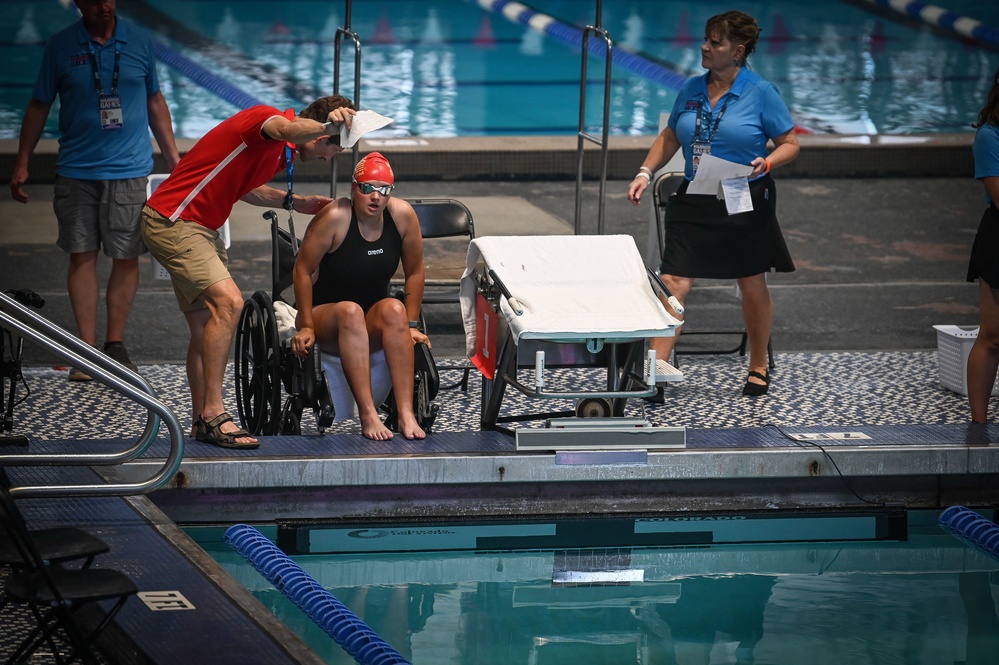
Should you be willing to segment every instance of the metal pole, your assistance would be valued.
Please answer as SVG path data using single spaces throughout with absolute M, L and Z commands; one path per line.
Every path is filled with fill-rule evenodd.
M 345 7 L 344 25 L 336 30 L 334 44 L 334 71 L 333 94 L 340 95 L 340 82 L 341 40 L 344 35 L 353 41 L 354 48 L 354 93 L 352 99 L 355 108 L 360 108 L 361 54 L 361 43 L 358 35 L 350 29 L 352 8 L 352 0 L 346 0 Z M 337 164 L 338 160 L 334 157 L 331 161 L 330 197 L 336 199 L 337 175 Z M 359 145 L 355 144 L 352 151 L 352 163 L 356 164 L 359 152 Z
M 613 42 L 608 32 L 601 27 L 602 0 L 596 0 L 596 25 L 584 27 L 583 33 L 579 115 L 577 131 L 577 167 L 574 233 L 579 235 L 581 231 L 582 186 L 584 161 L 584 139 L 601 146 L 600 162 L 600 176 L 598 210 L 598 234 L 604 233 L 606 176 L 608 153 L 611 71 Z M 589 50 L 589 38 L 591 33 L 601 36 L 605 40 L 606 50 L 602 128 L 601 137 L 597 138 L 585 132 L 586 91 L 587 85 L 587 70 Z

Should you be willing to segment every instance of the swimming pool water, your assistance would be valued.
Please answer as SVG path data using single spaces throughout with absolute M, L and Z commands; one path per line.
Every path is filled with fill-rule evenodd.
M 351 26 L 362 42 L 361 103 L 397 120 L 384 134 L 411 136 L 535 135 L 575 134 L 578 120 L 580 52 L 467 0 L 353 2 Z M 939 35 L 916 20 L 899 21 L 873 14 L 867 2 L 804 4 L 789 0 L 741 3 L 740 8 L 756 16 L 764 33 L 751 66 L 780 87 L 801 129 L 815 132 L 908 134 L 970 131 L 999 61 L 998 52 Z M 254 98 L 281 107 L 301 108 L 315 96 L 333 91 L 333 34 L 344 22 L 344 4 L 302 0 L 277 3 L 251 0 L 123 0 L 118 10 L 152 30 L 170 49 Z M 706 18 L 731 8 L 728 1 L 632 0 L 626 3 L 604 3 L 602 22 L 619 50 L 637 53 L 660 66 L 688 75 L 700 73 L 699 47 Z M 0 26 L 0 55 L 6 64 L 0 91 L 0 138 L 16 138 L 47 36 L 74 20 L 73 12 L 50 0 L 17 0 L 4 6 L 10 19 Z M 660 114 L 671 107 L 676 91 L 616 65 L 613 71 L 610 130 L 614 134 L 649 134 L 657 132 Z M 161 61 L 161 80 L 179 138 L 196 138 L 238 109 Z M 594 23 L 596 4 L 589 0 L 537 0 L 534 8 L 573 26 Z M 597 133 L 602 111 L 603 59 L 593 56 L 589 66 L 587 129 Z M 947 0 L 948 9 L 999 26 L 999 4 L 965 0 Z M 352 42 L 344 39 L 341 90 L 353 96 Z M 51 112 L 45 136 L 56 136 L 56 111 Z
M 412 552 L 296 556 L 297 562 L 414 664 L 482 665 L 520 663 L 550 664 L 705 663 L 925 664 L 990 662 L 999 647 L 999 562 L 968 548 L 936 526 L 933 515 L 912 513 L 904 540 L 718 544 L 677 547 L 599 547 L 552 549 Z M 350 663 L 349 657 L 293 605 L 208 530 L 192 530 L 208 552 L 330 663 Z M 586 530 L 597 541 L 601 535 L 600 520 L 592 520 Z M 789 538 L 797 531 L 795 520 L 787 520 Z

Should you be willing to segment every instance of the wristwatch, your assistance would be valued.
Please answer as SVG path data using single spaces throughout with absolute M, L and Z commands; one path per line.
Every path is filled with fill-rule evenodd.
M 419 328 L 419 322 L 417 321 L 412 320 L 408 321 L 409 328 Z

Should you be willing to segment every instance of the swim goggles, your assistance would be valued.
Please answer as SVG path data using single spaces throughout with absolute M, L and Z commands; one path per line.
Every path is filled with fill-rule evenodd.
M 358 187 L 359 191 L 363 194 L 368 195 L 376 191 L 383 196 L 389 196 L 394 188 L 394 185 L 388 185 L 378 186 L 367 183 L 359 182 L 355 179 L 353 179 L 353 183 Z

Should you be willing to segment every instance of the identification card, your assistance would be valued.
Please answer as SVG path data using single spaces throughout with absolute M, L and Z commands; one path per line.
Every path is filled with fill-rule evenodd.
M 100 95 L 101 128 L 105 130 L 118 129 L 123 128 L 123 114 L 120 95 Z
M 711 154 L 711 146 L 710 142 L 702 141 L 694 141 L 692 144 L 692 155 L 694 172 L 696 173 L 700 160 L 702 156 Z

